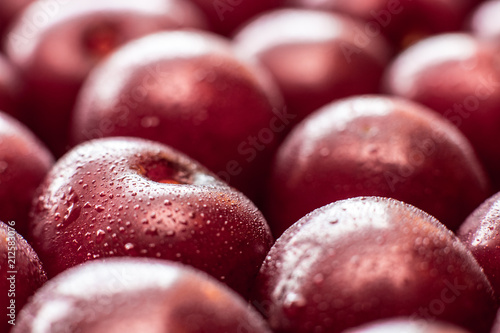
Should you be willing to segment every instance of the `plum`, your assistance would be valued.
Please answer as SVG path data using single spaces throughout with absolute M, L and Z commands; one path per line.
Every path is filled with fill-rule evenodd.
M 215 333 L 228 332 L 269 333 L 264 320 L 235 293 L 208 275 L 186 266 L 166 261 L 139 258 L 114 258 L 90 262 L 71 269 L 51 280 L 38 291 L 22 312 L 13 333 L 33 333 L 38 332 L 63 333 L 69 332 L 90 333 L 130 333 L 137 332 L 160 333 Z
M 412 204 L 434 216 L 450 228 L 455 230 L 471 212 L 490 195 L 489 182 L 470 144 L 457 128 L 437 113 L 415 103 L 403 99 L 378 95 L 352 97 L 332 103 L 310 115 L 291 132 L 279 149 L 273 169 L 266 209 L 269 223 L 276 237 L 303 215 L 314 209 L 334 201 L 362 195 L 372 195 L 390 197 Z
M 291 116 L 281 107 L 281 95 L 265 71 L 238 58 L 234 53 L 228 40 L 207 32 L 183 31 L 179 32 L 160 32 L 132 42 L 120 49 L 94 70 L 85 84 L 76 105 L 72 129 L 74 142 L 80 142 L 94 138 L 113 136 L 134 136 L 165 143 L 197 160 L 227 182 L 255 200 L 266 181 L 272 155 Z
M 457 233 L 458 236 L 475 257 L 484 270 L 497 294 L 500 295 L 500 269 L 498 262 L 500 259 L 500 192 L 491 197 L 479 206 L 465 221 L 461 226 Z
M 496 191 L 500 190 L 500 147 L 497 143 L 500 139 L 500 86 L 499 47 L 497 43 L 485 40 L 480 40 L 471 35 L 463 33 L 439 35 L 423 40 L 409 48 L 398 56 L 393 63 L 387 70 L 385 81 L 385 91 L 392 94 L 418 102 L 441 114 L 456 125 L 465 135 L 469 139 L 489 174 L 491 178 Z
M 433 217 L 412 206 L 393 199 L 374 197 L 358 197 L 332 203 L 313 211 L 291 226 L 274 244 L 262 266 L 256 282 L 253 304 L 266 315 L 272 329 L 278 332 L 327 332 L 334 333 L 369 322 L 390 317 L 401 316 L 449 322 L 474 332 L 488 332 L 494 319 L 497 306 L 490 283 L 473 256 L 453 233 Z
M 71 113 L 77 93 L 90 70 L 115 49 L 128 41 L 156 31 L 186 27 L 195 27 L 200 28 L 204 26 L 204 19 L 193 6 L 181 0 L 73 0 L 69 1 L 36 1 L 24 10 L 7 33 L 6 54 L 20 70 L 25 82 L 24 101 L 24 116 L 30 126 L 47 144 L 58 157 L 68 149 L 67 134 Z
M 381 76 L 390 58 L 390 47 L 382 36 L 367 38 L 360 33 L 363 27 L 362 23 L 344 15 L 310 10 L 290 9 L 281 9 L 264 13 L 244 26 L 234 38 L 236 50 L 243 56 L 256 60 L 269 70 L 282 92 L 290 112 L 296 116 L 292 124 L 296 123 L 318 108 L 336 99 L 352 95 L 379 92 Z
M 0 322 L 0 330 L 5 333 L 9 332 L 17 323 L 19 313 L 30 296 L 47 280 L 47 276 L 37 255 L 32 248 L 21 235 L 16 232 L 15 228 L 16 224 L 14 220 L 6 223 L 0 222 L 0 303 L 2 320 Z
M 14 221 L 16 230 L 25 237 L 27 233 L 30 207 L 35 195 L 35 191 L 53 165 L 54 161 L 52 156 L 49 151 L 32 132 L 21 123 L 7 114 L 0 112 L 0 219 L 4 221 Z
M 202 166 L 180 153 L 162 144 L 137 138 L 107 138 L 90 141 L 77 146 L 58 161 L 39 188 L 38 196 L 34 202 L 30 229 L 34 247 L 45 265 L 50 277 L 68 268 L 89 260 L 117 256 L 138 256 L 176 260 L 203 270 L 245 295 L 272 243 L 271 233 L 264 217 L 249 199 L 217 178 Z

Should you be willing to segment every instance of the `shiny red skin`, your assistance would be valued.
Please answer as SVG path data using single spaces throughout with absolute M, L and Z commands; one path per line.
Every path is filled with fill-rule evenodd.
M 289 121 L 281 106 L 281 95 L 263 70 L 237 58 L 226 39 L 205 32 L 161 32 L 133 42 L 122 48 L 96 68 L 84 86 L 75 110 L 72 133 L 75 142 L 81 142 L 92 138 L 114 136 L 129 136 L 140 137 L 164 143 L 177 149 L 198 161 L 225 181 L 242 191 L 252 199 L 256 200 L 266 179 L 277 143 Z
M 244 26 L 234 38 L 236 50 L 242 55 L 260 62 L 272 75 L 282 92 L 290 112 L 296 116 L 293 122 L 296 123 L 318 108 L 336 99 L 358 94 L 378 93 L 382 74 L 390 59 L 390 47 L 382 36 L 365 39 L 359 38 L 359 32 L 363 27 L 362 23 L 343 15 L 318 11 L 295 9 L 280 9 L 263 14 Z
M 208 19 L 212 30 L 217 33 L 228 36 L 237 28 L 253 17 L 262 12 L 276 8 L 282 4 L 283 4 L 284 0 L 187 0 L 199 7 Z
M 19 110 L 19 101 L 21 90 L 21 80 L 17 71 L 12 65 L 5 57 L 4 55 L 0 53 L 0 111 L 8 113 L 18 118 L 20 117 Z
M 490 195 L 488 181 L 468 141 L 453 125 L 434 112 L 413 102 L 381 95 L 371 95 L 348 98 L 326 106 L 312 114 L 293 130 L 279 149 L 274 165 L 267 204 L 269 223 L 276 237 L 309 211 L 334 201 L 362 195 L 372 195 L 390 197 L 412 204 L 434 216 L 454 231 L 470 213 Z
M 34 203 L 31 225 L 31 236 L 34 247 L 46 266 L 48 274 L 52 276 L 68 268 L 89 260 L 106 257 L 123 256 L 153 257 L 179 261 L 207 272 L 242 294 L 246 293 L 273 241 L 266 220 L 250 200 L 218 179 L 204 168 L 184 155 L 162 144 L 135 138 L 110 138 L 91 141 L 76 147 L 58 161 L 40 187 L 39 196 Z M 161 184 L 162 179 L 175 179 L 179 184 Z
M 256 298 L 253 302 L 267 317 L 272 329 L 278 333 L 320 331 L 334 333 L 373 321 L 398 316 L 404 316 L 449 322 L 476 332 L 489 332 L 497 308 L 493 291 L 481 268 L 472 255 L 452 232 L 428 214 L 414 207 L 392 199 L 373 197 L 359 197 L 333 203 L 311 212 L 287 230 L 274 244 L 260 270 L 255 289 Z
M 16 324 L 20 312 L 30 296 L 48 279 L 37 255 L 23 237 L 15 231 L 15 223 L 9 221 L 9 225 L 0 221 L 0 305 L 1 309 L 0 314 L 2 318 L 0 322 L 0 331 L 6 333 L 10 331 L 13 325 L 8 322 L 12 320 Z
M 59 157 L 68 148 L 67 135 L 71 112 L 73 108 L 76 96 L 84 80 L 92 68 L 115 49 L 129 41 L 157 31 L 187 27 L 204 27 L 203 19 L 193 6 L 181 0 L 145 0 L 141 1 L 131 0 L 71 0 L 61 4 L 52 0 L 52 11 L 48 11 L 43 5 L 44 1 L 36 2 L 27 8 L 16 21 L 7 35 L 6 53 L 13 63 L 19 67 L 26 84 L 24 112 L 27 122 Z M 43 24 L 38 22 L 44 18 Z
M 500 69 L 498 65 L 500 48 L 493 43 L 482 42 L 467 34 L 446 34 L 429 38 L 413 46 L 398 56 L 394 62 L 387 70 L 385 81 L 386 91 L 392 94 L 413 100 L 427 106 L 441 114 L 455 124 L 469 139 L 490 176 L 496 190 L 500 190 L 500 147 L 498 143 L 500 139 L 500 81 Z
M 345 331 L 344 333 L 399 333 L 403 332 L 420 333 L 467 333 L 467 331 L 461 328 L 445 323 L 432 321 L 420 320 L 413 318 L 400 318 L 396 319 L 382 320 Z
M 471 17 L 469 24 L 473 34 L 480 37 L 485 38 L 500 39 L 500 26 L 498 18 L 500 14 L 500 1 L 496 0 L 489 0 L 491 1 L 486 1 L 477 7 Z
M 491 197 L 478 207 L 465 221 L 456 234 L 468 248 L 476 258 L 479 263 L 483 268 L 497 294 L 500 295 L 500 269 L 498 263 L 500 259 L 500 192 Z
M 36 189 L 50 169 L 54 162 L 52 155 L 46 147 L 22 124 L 7 114 L 0 112 L 0 220 L 7 221 L 15 221 L 17 231 L 25 237 L 27 232 L 29 217 L 29 212 Z
M 26 7 L 35 0 L 2 0 L 0 3 L 0 43 L 3 39 L 3 37 L 7 29 L 12 22 L 22 11 Z
M 366 21 L 365 30 L 367 35 L 383 34 L 398 48 L 404 48 L 418 40 L 428 36 L 443 32 L 460 30 L 471 9 L 475 4 L 476 0 L 355 0 L 287 0 L 289 5 L 296 7 L 323 10 L 344 13 Z
M 160 333 L 212 333 L 231 332 L 270 333 L 263 319 L 234 292 L 211 277 L 199 271 L 186 266 L 166 261 L 142 259 L 122 258 L 109 260 L 99 260 L 68 270 L 50 281 L 38 291 L 21 314 L 13 333 L 23 333 L 38 332 L 38 327 L 50 327 L 50 333 L 78 332 L 83 333 L 128 333 L 137 332 Z M 58 309 L 57 316 L 46 309 Z

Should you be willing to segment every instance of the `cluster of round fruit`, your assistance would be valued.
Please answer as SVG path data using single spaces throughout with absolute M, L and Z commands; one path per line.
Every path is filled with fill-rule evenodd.
M 0 0 L 0 242 L 0 331 L 13 333 L 190 332 L 340 332 L 499 333 L 500 321 L 500 149 L 500 0 L 38 0 Z

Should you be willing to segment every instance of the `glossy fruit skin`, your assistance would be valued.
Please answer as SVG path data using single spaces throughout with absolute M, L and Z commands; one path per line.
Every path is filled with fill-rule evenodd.
M 500 1 L 494 0 L 490 0 L 478 5 L 471 16 L 469 24 L 473 34 L 482 38 L 489 38 L 496 39 L 500 38 L 500 25 L 498 21 L 498 16 L 500 13 Z
M 37 255 L 23 237 L 15 231 L 15 222 L 9 221 L 7 224 L 0 221 L 0 293 L 0 302 L 2 319 L 0 323 L 0 331 L 7 333 L 14 327 L 9 321 L 16 324 L 19 313 L 28 299 L 47 279 L 45 272 Z
M 218 179 L 204 168 L 189 158 L 162 144 L 135 138 L 107 138 L 88 142 L 76 147 L 58 161 L 42 184 L 32 213 L 31 230 L 33 245 L 46 265 L 50 277 L 68 268 L 89 260 L 106 257 L 125 256 L 153 257 L 179 261 L 207 272 L 242 294 L 246 293 L 273 241 L 266 220 L 250 200 Z
M 362 33 L 363 23 L 344 15 L 311 10 L 293 9 L 281 9 L 262 14 L 243 27 L 234 38 L 236 50 L 242 55 L 259 62 L 270 72 L 283 94 L 289 111 L 296 116 L 292 123 L 297 123 L 310 113 L 320 107 L 336 99 L 358 94 L 378 93 L 382 74 L 390 58 L 390 46 L 381 35 L 369 38 Z
M 29 218 L 29 211 L 37 188 L 54 163 L 53 157 L 47 148 L 42 144 L 38 138 L 21 123 L 5 113 L 0 112 L 0 219 L 4 221 L 15 221 L 16 225 L 15 228 L 21 235 L 26 236 Z
M 255 200 L 266 180 L 272 157 L 280 137 L 289 121 L 281 106 L 281 96 L 264 71 L 237 58 L 226 39 L 204 32 L 163 32 L 144 37 L 125 46 L 99 66 L 88 79 L 79 97 L 75 110 L 72 132 L 75 142 L 81 142 L 92 138 L 114 136 L 129 136 L 140 137 L 164 143 L 179 150 L 198 161 L 227 182 Z
M 197 270 L 173 262 L 149 259 L 115 258 L 104 260 L 99 260 L 79 266 L 65 272 L 48 282 L 34 297 L 21 314 L 13 333 L 23 333 L 38 332 L 39 327 L 50 327 L 50 333 L 76 332 L 83 333 L 128 333 L 137 332 L 160 333 L 207 333 L 236 332 L 269 333 L 264 320 L 235 293 L 211 277 Z M 46 310 L 50 308 L 57 308 L 60 312 L 55 316 Z
M 399 318 L 397 319 L 382 320 L 345 331 L 344 333 L 379 333 L 383 332 L 388 333 L 399 333 L 403 332 L 420 333 L 467 333 L 467 331 L 461 328 L 445 323 L 432 321 L 420 320 L 413 318 Z
M 295 7 L 323 10 L 344 13 L 363 20 L 366 22 L 364 30 L 370 35 L 384 34 L 396 48 L 403 49 L 421 38 L 443 32 L 461 30 L 465 18 L 475 4 L 475 0 L 444 0 L 440 1 L 428 0 L 304 0 L 288 0 L 288 4 Z
M 13 67 L 11 63 L 6 59 L 4 55 L 0 53 L 0 111 L 8 113 L 18 118 L 20 117 L 19 110 L 19 96 L 21 92 L 21 80 L 17 71 Z
M 479 263 L 483 268 L 497 294 L 500 295 L 500 270 L 497 263 L 500 259 L 500 249 L 499 251 L 500 239 L 499 235 L 500 229 L 500 193 L 497 193 L 480 205 L 465 221 L 461 226 L 457 233 L 458 236 L 476 258 Z
M 204 27 L 203 19 L 193 6 L 179 0 L 146 0 L 142 1 L 128 0 L 71 0 L 61 4 L 55 1 L 51 2 L 50 10 L 46 8 L 47 3 L 43 1 L 37 2 L 28 7 L 16 21 L 7 35 L 6 53 L 13 63 L 19 67 L 26 85 L 23 108 L 27 122 L 59 157 L 68 149 L 67 134 L 71 114 L 77 94 L 85 78 L 93 67 L 118 47 L 129 41 L 157 31 L 189 27 L 199 28 Z
M 406 100 L 380 95 L 369 95 L 348 98 L 328 105 L 309 116 L 291 132 L 279 149 L 275 160 L 267 203 L 268 220 L 276 237 L 295 221 L 310 211 L 334 201 L 362 195 L 371 195 L 391 197 L 414 205 L 439 219 L 452 230 L 456 229 L 475 208 L 490 195 L 488 181 L 469 143 L 455 127 L 440 116 L 424 107 Z
M 455 124 L 465 135 L 469 139 L 490 176 L 496 190 L 500 190 L 500 175 L 497 171 L 500 167 L 500 148 L 497 143 L 500 139 L 500 114 L 497 110 L 500 106 L 500 85 L 499 48 L 495 44 L 477 39 L 470 35 L 457 33 L 434 36 L 414 45 L 399 55 L 387 70 L 385 81 L 385 90 L 389 93 L 416 101 L 436 111 Z
M 285 1 L 283 0 L 254 0 L 250 1 L 246 0 L 188 0 L 192 3 L 199 7 L 209 20 L 210 28 L 216 33 L 228 36 L 237 28 L 258 14 L 278 7 Z
M 314 329 L 335 333 L 376 320 L 398 316 L 409 316 L 431 320 L 447 321 L 475 332 L 488 332 L 495 316 L 496 306 L 492 289 L 486 277 L 472 255 L 451 231 L 428 214 L 414 207 L 392 199 L 373 197 L 358 197 L 329 204 L 308 214 L 287 230 L 274 244 L 260 270 L 256 285 L 256 297 L 253 302 L 267 317 L 271 327 L 276 332 L 310 332 Z

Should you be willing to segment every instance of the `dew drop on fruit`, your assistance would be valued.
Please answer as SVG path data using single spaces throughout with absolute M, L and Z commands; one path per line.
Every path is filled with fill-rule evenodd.
M 105 231 L 101 229 L 99 229 L 98 231 L 97 229 L 96 236 L 96 242 L 99 243 L 103 241 L 105 235 Z
M 292 292 L 286 295 L 283 304 L 284 310 L 287 314 L 288 315 L 292 315 L 296 314 L 298 310 L 306 305 L 306 300 L 300 295 L 296 293 Z
M 134 249 L 135 245 L 134 247 L 134 244 L 130 243 L 126 243 L 124 246 L 124 247 L 126 251 L 130 251 Z
M 100 205 L 96 205 L 95 208 L 95 209 L 97 212 L 101 212 L 105 210 L 105 209 L 104 207 Z

